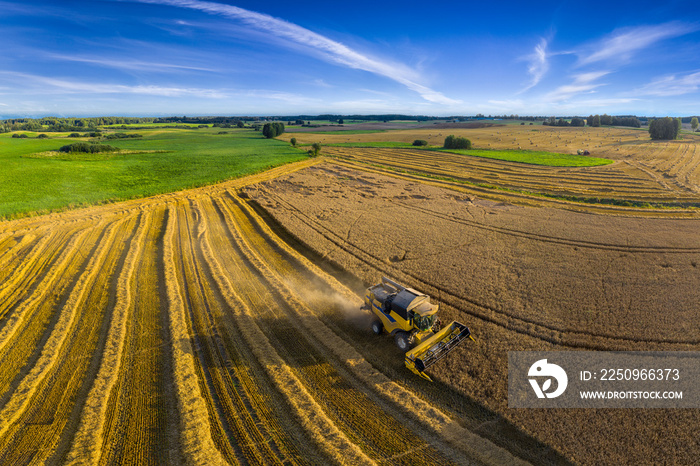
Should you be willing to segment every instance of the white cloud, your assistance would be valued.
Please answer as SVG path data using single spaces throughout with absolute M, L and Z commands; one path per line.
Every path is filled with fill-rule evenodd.
M 581 52 L 579 64 L 581 66 L 603 61 L 628 61 L 634 53 L 663 40 L 684 35 L 698 30 L 698 26 L 674 21 L 662 24 L 621 29 L 599 40 L 596 44 Z
M 366 71 L 385 77 L 401 84 L 411 90 L 420 94 L 422 98 L 430 102 L 441 104 L 456 104 L 460 102 L 447 97 L 439 92 L 419 83 L 421 79 L 416 71 L 400 63 L 393 63 L 383 60 L 375 59 L 358 52 L 345 45 L 290 22 L 264 14 L 225 4 L 195 0 L 137 0 L 143 3 L 166 5 L 197 10 L 212 14 L 236 19 L 254 28 L 271 34 L 276 37 L 302 46 L 319 55 L 328 62 Z
M 700 71 L 683 76 L 670 75 L 658 78 L 645 86 L 633 92 L 639 95 L 648 95 L 664 97 L 669 96 L 674 96 L 698 92 L 700 89 Z
M 320 78 L 313 80 L 313 84 L 319 87 L 328 88 L 333 88 L 336 87 L 328 83 L 324 80 Z
M 593 90 L 602 85 L 602 84 L 594 82 L 609 73 L 609 71 L 596 71 L 594 72 L 582 73 L 574 76 L 574 81 L 570 84 L 561 86 L 545 96 L 545 100 L 552 102 L 558 102 L 567 100 L 581 93 L 590 93 L 595 91 Z
M 178 70 L 197 71 L 216 72 L 217 70 L 209 68 L 175 64 L 152 62 L 146 62 L 134 60 L 115 60 L 103 58 L 64 55 L 56 54 L 48 54 L 49 58 L 60 60 L 92 64 L 100 66 L 124 70 L 153 71 L 167 71 Z
M 532 88 L 538 84 L 547 72 L 549 69 L 549 65 L 547 52 L 548 40 L 543 38 L 534 49 L 533 53 L 524 58 L 529 62 L 528 69 L 528 73 L 530 76 L 530 83 L 518 93 L 522 93 Z
M 171 97 L 188 96 L 217 99 L 229 96 L 220 90 L 216 89 L 190 88 L 136 85 L 136 86 L 75 81 L 14 72 L 0 72 L 0 76 L 4 76 L 12 80 L 22 82 L 24 91 L 36 94 L 52 94 L 59 90 L 62 94 L 138 94 Z

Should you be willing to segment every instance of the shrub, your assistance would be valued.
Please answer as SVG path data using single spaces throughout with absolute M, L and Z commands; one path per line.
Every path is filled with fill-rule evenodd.
M 314 157 L 318 156 L 321 150 L 321 144 L 319 143 L 313 143 L 312 145 L 312 149 L 308 151 L 309 156 Z
M 115 133 L 111 134 L 107 134 L 104 138 L 108 140 L 117 139 L 138 138 L 144 137 L 140 134 L 136 133 Z
M 429 143 L 425 140 L 416 139 L 418 140 L 414 140 L 412 144 L 414 146 L 427 146 L 428 144 Z
M 82 153 L 91 153 L 112 152 L 120 150 L 115 147 L 109 145 L 99 144 L 92 144 L 84 142 L 79 142 L 63 146 L 59 150 L 60 152 L 73 153 L 77 152 Z
M 263 131 L 262 129 L 263 135 L 267 138 L 273 138 L 283 133 L 284 133 L 284 124 L 280 122 L 276 122 L 272 123 L 266 123 L 263 127 Z
M 76 138 L 80 137 L 80 134 L 76 132 L 73 132 L 68 135 L 69 138 Z
M 461 137 L 455 137 L 454 135 L 450 135 L 445 138 L 444 147 L 446 149 L 471 149 L 471 140 Z
M 37 136 L 37 139 L 48 139 L 48 136 L 47 135 L 42 133 Z
M 297 143 L 297 139 L 294 137 L 293 136 L 290 140 L 291 145 L 295 147 L 296 147 Z

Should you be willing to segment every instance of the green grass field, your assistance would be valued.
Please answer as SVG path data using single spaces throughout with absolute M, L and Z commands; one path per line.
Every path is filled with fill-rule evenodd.
M 548 166 L 557 167 L 582 167 L 606 165 L 614 162 L 608 159 L 572 154 L 568 154 L 539 151 L 517 150 L 495 150 L 473 149 L 466 150 L 440 149 L 434 149 L 436 150 L 470 156 L 481 157 L 506 161 Z
M 445 149 L 433 146 L 414 146 L 408 143 L 396 142 L 354 142 L 346 143 L 326 144 L 335 147 L 398 148 L 440 151 L 476 157 L 481 157 L 513 162 L 556 167 L 577 167 L 596 166 L 610 164 L 612 160 L 587 156 L 540 151 L 518 150 L 497 150 L 475 149 L 463 150 Z
M 0 134 L 0 218 L 10 218 L 85 205 L 141 197 L 205 185 L 265 170 L 271 167 L 306 158 L 307 154 L 302 150 L 293 148 L 286 142 L 263 138 L 260 132 L 247 129 L 226 129 L 227 134 L 217 134 L 221 128 L 183 129 L 172 129 L 131 131 L 141 133 L 143 138 L 111 140 L 104 142 L 130 153 L 89 156 L 60 156 L 55 158 L 41 154 L 74 142 L 90 140 L 86 138 L 67 138 L 67 133 L 48 133 L 51 139 L 32 139 L 39 133 L 21 132 L 29 135 L 27 139 L 12 138 L 12 133 Z

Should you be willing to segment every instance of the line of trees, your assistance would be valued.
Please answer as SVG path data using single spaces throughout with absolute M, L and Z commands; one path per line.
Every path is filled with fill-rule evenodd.
M 284 133 L 285 129 L 284 124 L 280 122 L 275 122 L 271 123 L 264 123 L 262 130 L 263 135 L 267 138 L 273 138 L 280 135 L 280 134 Z
M 550 126 L 570 126 L 581 127 L 585 126 L 586 121 L 582 118 L 578 117 L 574 117 L 569 121 L 563 118 L 556 119 L 556 117 L 552 117 L 544 120 L 542 124 Z
M 591 127 L 610 126 L 614 126 L 641 127 L 641 122 L 636 116 L 612 116 L 605 114 L 602 115 L 591 115 L 585 119 L 578 117 L 573 117 L 569 120 L 565 118 L 557 118 L 553 116 L 545 119 L 544 118 L 543 125 L 565 127 L 567 126 L 580 127 L 587 125 Z
M 601 115 L 590 115 L 587 119 L 588 125 L 592 127 L 609 126 L 621 126 L 634 127 L 638 128 L 641 127 L 641 121 L 635 116 L 612 116 L 605 114 Z

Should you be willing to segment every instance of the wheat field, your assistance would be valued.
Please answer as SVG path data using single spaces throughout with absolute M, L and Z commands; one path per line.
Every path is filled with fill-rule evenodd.
M 482 464 L 525 463 L 522 459 L 461 425 L 445 405 L 431 401 L 375 369 L 357 349 L 352 339 L 325 319 L 332 313 L 358 312 L 360 300 L 356 293 L 281 240 L 240 194 L 239 188 L 311 166 L 319 161 L 304 161 L 224 184 L 145 199 L 0 223 L 0 456 L 1 464 Z

